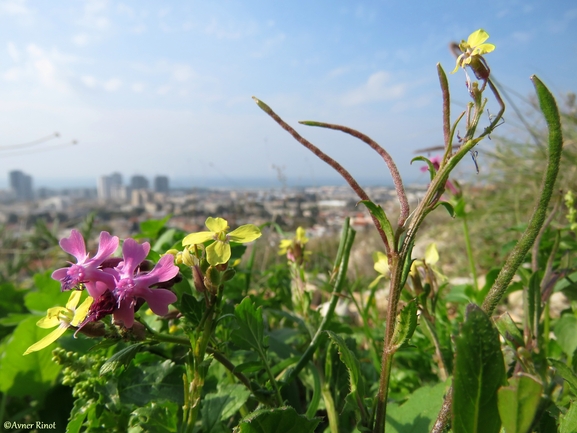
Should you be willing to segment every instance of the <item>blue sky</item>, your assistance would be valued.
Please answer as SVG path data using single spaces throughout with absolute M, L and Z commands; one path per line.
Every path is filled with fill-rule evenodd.
M 557 95 L 577 90 L 577 3 L 570 1 L 494 1 L 474 2 L 447 0 L 437 2 L 328 0 L 279 2 L 250 0 L 226 1 L 53 1 L 0 0 L 0 186 L 6 184 L 9 170 L 20 169 L 34 176 L 36 187 L 54 181 L 96 185 L 96 177 L 119 170 L 126 176 L 166 174 L 173 179 L 193 178 L 199 186 L 227 183 L 240 186 L 256 178 L 278 183 L 279 172 L 289 185 L 299 183 L 318 184 L 335 177 L 331 169 L 303 148 L 254 105 L 252 94 L 266 102 L 281 116 L 366 183 L 391 183 L 382 161 L 365 145 L 340 133 L 297 125 L 298 120 L 316 120 L 343 124 L 363 131 L 390 151 L 407 181 L 426 180 L 417 167 L 408 165 L 416 149 L 442 144 L 440 90 L 435 67 L 439 61 L 449 73 L 455 65 L 447 43 L 466 38 L 474 29 L 485 28 L 497 49 L 486 56 L 495 77 L 506 87 L 528 97 L 533 91 L 529 76 L 536 73 Z M 463 71 L 450 76 L 454 113 L 468 102 Z M 60 137 L 35 146 L 11 149 L 6 146 L 33 141 L 59 131 Z M 462 171 L 475 170 L 471 161 L 463 161 Z

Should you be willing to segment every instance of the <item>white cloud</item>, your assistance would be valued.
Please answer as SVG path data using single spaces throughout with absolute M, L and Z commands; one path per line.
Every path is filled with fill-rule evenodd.
M 0 3 L 0 13 L 11 15 L 27 15 L 32 13 L 31 9 L 28 8 L 26 0 L 6 0 L 1 2 Z
M 84 46 L 88 44 L 90 38 L 88 34 L 86 33 L 80 33 L 73 36 L 72 39 L 73 44 L 77 45 L 78 46 Z
M 564 32 L 570 23 L 577 18 L 577 8 L 568 10 L 564 13 L 562 18 L 557 20 L 551 20 L 548 22 L 549 30 L 553 33 L 559 33 Z
M 20 53 L 16 46 L 13 42 L 11 42 L 11 41 L 7 43 L 7 47 L 8 53 L 11 59 L 17 64 L 20 60 Z
M 113 92 L 119 90 L 122 85 L 122 81 L 120 79 L 116 78 L 112 78 L 103 83 L 103 89 L 109 92 Z
M 189 81 L 189 79 L 193 77 L 194 73 L 191 67 L 187 65 L 182 65 L 176 64 L 178 65 L 175 65 L 172 73 L 172 77 L 177 81 L 180 82 L 184 82 Z
M 514 32 L 512 35 L 513 39 L 518 42 L 523 43 L 529 42 L 532 38 L 532 34 L 529 32 L 525 32 L 517 31 L 519 32 Z
M 92 88 L 96 87 L 97 83 L 97 80 L 92 76 L 86 75 L 81 77 L 81 82 L 87 87 Z
M 135 93 L 142 93 L 145 89 L 145 83 L 141 82 L 136 82 L 131 85 L 131 90 Z
M 395 84 L 391 83 L 390 74 L 385 71 L 380 71 L 371 75 L 365 84 L 345 94 L 341 99 L 341 103 L 346 106 L 356 105 L 373 102 L 398 99 L 404 95 L 406 88 L 406 84 Z
M 171 87 L 167 85 L 163 85 L 159 87 L 158 87 L 156 91 L 157 94 L 161 96 L 168 94 L 171 89 Z
M 19 68 L 9 68 L 3 75 L 4 80 L 9 81 L 18 81 L 22 75 L 22 70 Z

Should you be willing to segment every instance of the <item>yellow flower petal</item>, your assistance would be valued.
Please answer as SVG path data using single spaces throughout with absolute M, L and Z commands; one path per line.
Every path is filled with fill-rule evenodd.
M 214 238 L 214 232 L 204 231 L 190 234 L 185 237 L 182 241 L 183 246 L 199 244 L 203 244 L 205 242 Z
M 431 243 L 426 249 L 425 256 L 425 262 L 429 265 L 433 265 L 437 263 L 439 259 L 439 256 L 437 248 L 435 243 Z
M 41 350 L 45 348 L 51 344 L 64 334 L 68 326 L 62 325 L 50 333 L 36 343 L 32 345 L 25 351 L 23 355 L 26 355 L 32 352 Z
M 54 307 L 47 310 L 47 315 L 39 320 L 36 325 L 41 328 L 47 329 L 52 328 L 59 325 L 60 321 L 59 316 L 61 312 L 65 312 L 68 310 L 63 307 Z
M 82 293 L 82 291 L 77 290 L 73 290 L 71 294 L 67 303 L 66 306 L 67 309 L 72 310 L 77 306 L 80 300 Z
M 211 231 L 214 233 L 219 233 L 217 232 L 225 231 L 229 228 L 228 223 L 225 219 L 219 217 L 215 218 L 211 217 L 208 217 L 205 223 L 206 227 Z
M 252 224 L 247 224 L 239 227 L 228 234 L 229 240 L 234 242 L 245 243 L 253 241 L 261 236 L 261 232 L 259 228 Z
M 299 226 L 296 231 L 296 238 L 295 236 L 296 241 L 303 245 L 307 243 L 309 239 L 306 236 L 306 232 L 303 228 Z
M 471 55 L 481 55 L 486 54 L 493 51 L 495 49 L 495 45 L 491 44 L 481 44 L 483 45 L 476 46 L 473 51 Z
M 389 270 L 388 261 L 386 254 L 377 251 L 373 253 L 374 267 L 375 271 L 376 271 L 381 274 L 384 275 L 388 274 Z
M 74 317 L 73 318 L 70 324 L 73 326 L 76 326 L 86 318 L 89 309 L 94 300 L 92 297 L 88 296 L 84 301 L 75 311 Z
M 478 30 L 470 34 L 468 38 L 467 43 L 473 48 L 478 46 L 482 44 L 489 38 L 489 35 L 482 29 L 478 29 Z
M 231 249 L 229 244 L 223 242 L 217 241 L 207 247 L 206 250 L 207 260 L 210 265 L 214 266 L 225 263 L 230 259 L 231 253 Z

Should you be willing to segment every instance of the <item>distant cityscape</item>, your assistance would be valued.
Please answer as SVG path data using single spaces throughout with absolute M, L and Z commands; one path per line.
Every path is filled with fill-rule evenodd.
M 140 222 L 149 219 L 159 219 L 172 214 L 169 226 L 189 231 L 200 230 L 207 216 L 220 216 L 226 218 L 231 226 L 243 224 L 247 222 L 258 224 L 273 221 L 288 229 L 292 229 L 299 225 L 306 227 L 309 236 L 320 236 L 340 230 L 345 217 L 350 217 L 353 226 L 359 229 L 372 226 L 371 217 L 364 206 L 357 206 L 359 199 L 349 186 L 318 186 L 314 187 L 276 188 L 268 187 L 235 189 L 231 188 L 171 188 L 169 176 L 158 175 L 150 179 L 141 175 L 131 176 L 125 184 L 122 174 L 117 172 L 99 177 L 94 188 L 35 188 L 32 176 L 19 170 L 9 172 L 9 189 L 0 191 L 0 224 L 17 231 L 31 231 L 39 218 L 43 219 L 48 226 L 57 221 L 63 231 L 78 224 L 90 213 L 94 213 L 99 224 L 105 226 L 119 236 L 128 236 L 137 231 Z M 386 212 L 397 213 L 396 191 L 390 186 L 373 186 L 364 188 L 372 200 L 382 205 Z M 420 185 L 406 187 L 409 200 L 414 203 L 423 195 L 425 187 Z

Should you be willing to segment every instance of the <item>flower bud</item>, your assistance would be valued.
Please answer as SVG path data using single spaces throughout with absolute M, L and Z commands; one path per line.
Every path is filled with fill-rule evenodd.
M 198 292 L 202 293 L 206 291 L 206 287 L 204 283 L 204 278 L 199 266 L 193 266 L 192 269 L 192 274 L 195 288 Z

